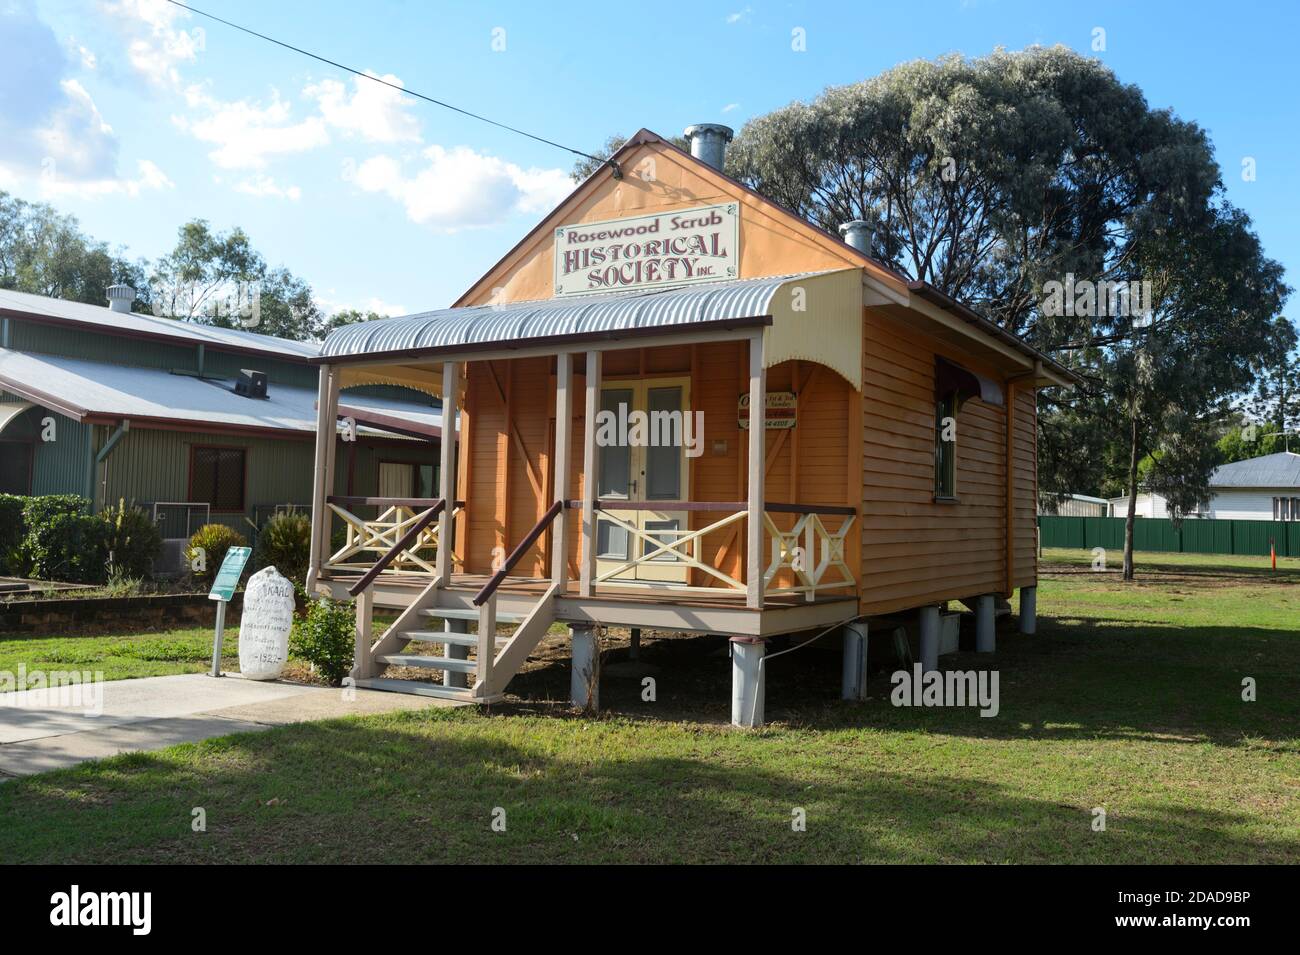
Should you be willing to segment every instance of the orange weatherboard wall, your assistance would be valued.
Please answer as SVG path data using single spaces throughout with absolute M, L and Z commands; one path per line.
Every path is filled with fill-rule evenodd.
M 1010 582 L 1007 575 L 1006 411 L 972 399 L 958 415 L 957 503 L 934 502 L 934 366 L 940 354 L 1007 385 L 1008 369 L 994 367 L 924 333 L 902 305 L 862 309 L 864 387 L 861 394 L 831 369 L 806 361 L 788 361 L 768 369 L 767 390 L 797 393 L 796 428 L 766 432 L 766 501 L 860 507 L 847 551 L 864 613 L 886 613 L 1035 583 L 1035 409 L 1033 383 L 1022 382 L 1014 405 L 1015 553 Z M 897 276 L 650 135 L 623 149 L 621 181 L 604 171 L 593 176 L 455 303 L 462 306 L 553 298 L 555 227 L 731 202 L 740 204 L 740 279 L 855 267 L 891 288 L 906 289 Z M 554 497 L 555 359 L 537 358 L 467 362 L 460 473 L 467 518 L 459 522 L 456 552 L 465 572 L 486 573 L 531 530 Z M 672 375 L 690 376 L 693 409 L 704 413 L 704 454 L 690 462 L 689 500 L 739 502 L 746 498 L 747 434 L 737 426 L 737 397 L 748 388 L 748 344 L 738 332 L 736 340 L 685 345 L 633 347 L 604 355 L 603 380 Z M 735 525 L 706 539 L 703 558 L 734 577 L 743 575 L 743 536 Z M 575 409 L 568 498 L 579 498 L 582 486 L 584 361 L 575 361 Z M 546 576 L 550 558 L 548 534 L 516 568 L 515 574 Z M 577 574 L 579 516 L 568 510 L 571 575 Z M 691 512 L 692 527 L 712 523 L 725 513 Z M 697 574 L 689 583 L 709 587 L 712 578 Z M 777 524 L 788 527 L 794 516 L 782 515 Z

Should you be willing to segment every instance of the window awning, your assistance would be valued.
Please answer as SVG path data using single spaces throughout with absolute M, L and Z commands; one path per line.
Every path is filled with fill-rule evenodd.
M 861 390 L 862 304 L 861 269 L 849 269 L 737 280 L 691 286 L 494 305 L 452 308 L 349 325 L 332 332 L 323 344 L 321 362 L 344 365 L 344 383 L 379 382 L 386 379 L 377 365 L 351 371 L 345 366 L 400 359 L 411 363 L 439 358 L 469 359 L 475 351 L 613 340 L 659 332 L 681 333 L 755 320 L 765 320 L 765 363 L 769 367 L 794 358 L 826 365 Z M 653 346 L 652 337 L 642 342 Z
M 936 398 L 955 392 L 959 403 L 973 397 L 979 398 L 987 404 L 1001 408 L 1004 404 L 1003 388 L 997 381 L 939 356 L 936 360 L 935 382 Z

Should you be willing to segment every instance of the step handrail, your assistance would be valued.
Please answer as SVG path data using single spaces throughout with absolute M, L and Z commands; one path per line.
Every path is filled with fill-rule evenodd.
M 351 596 L 355 597 L 369 587 L 376 577 L 394 560 L 397 555 L 408 548 L 425 528 L 439 515 L 446 505 L 446 499 L 432 499 L 437 502 L 420 514 L 408 530 L 348 591 Z M 445 542 L 440 541 L 438 546 L 446 546 Z
M 502 566 L 498 569 L 472 600 L 474 606 L 481 606 L 492 597 L 497 589 L 518 562 L 543 534 L 553 521 L 565 509 L 565 500 L 556 500 L 506 559 Z

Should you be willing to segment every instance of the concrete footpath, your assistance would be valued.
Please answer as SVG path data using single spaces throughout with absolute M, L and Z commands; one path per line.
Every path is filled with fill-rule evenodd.
M 123 752 L 156 750 L 179 743 L 310 720 L 464 704 L 408 695 L 353 689 L 350 701 L 341 689 L 280 682 L 256 682 L 229 675 L 216 680 L 200 673 L 105 682 L 88 688 L 79 696 L 55 698 L 60 691 L 31 690 L 0 693 L 0 780 L 57 769 Z

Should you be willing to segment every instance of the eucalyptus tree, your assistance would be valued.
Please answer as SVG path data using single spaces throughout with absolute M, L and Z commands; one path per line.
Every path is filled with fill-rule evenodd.
M 874 225 L 874 253 L 905 273 L 963 301 L 1078 371 L 1088 383 L 1076 393 L 1044 393 L 1040 406 L 1041 487 L 1049 491 L 1081 491 L 1080 479 L 1100 487 L 1110 461 L 1121 467 L 1132 513 L 1137 491 L 1137 461 L 1158 450 L 1149 481 L 1170 496 L 1178 518 L 1205 495 L 1224 406 L 1285 343 L 1291 327 L 1273 323 L 1288 293 L 1279 266 L 1265 257 L 1245 215 L 1226 203 L 1210 140 L 1198 125 L 1149 106 L 1140 88 L 1122 83 L 1101 63 L 1058 46 L 968 58 L 957 56 L 907 63 L 860 83 L 828 89 L 810 103 L 794 103 L 747 122 L 728 151 L 728 172 L 825 229 L 856 218 Z M 1132 519 L 1126 535 L 1125 576 L 1132 576 Z

